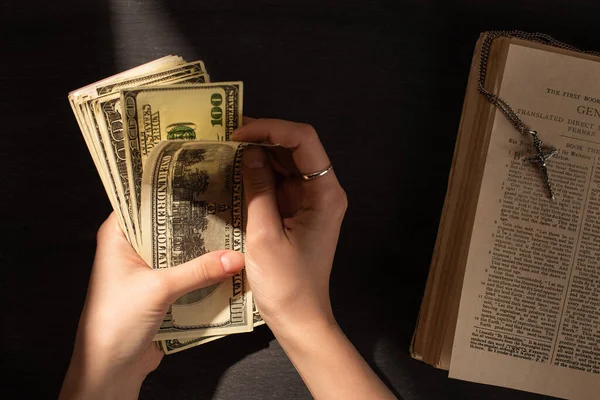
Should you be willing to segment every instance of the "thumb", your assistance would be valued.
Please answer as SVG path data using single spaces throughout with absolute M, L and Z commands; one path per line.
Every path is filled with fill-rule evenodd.
M 257 146 L 249 146 L 244 150 L 243 163 L 243 181 L 248 211 L 247 223 L 248 227 L 248 235 L 257 230 L 262 231 L 266 230 L 275 232 L 281 231 L 281 218 L 277 205 L 274 174 L 263 150 Z
M 167 298 L 170 304 L 180 297 L 194 290 L 214 284 L 234 275 L 242 269 L 245 263 L 243 254 L 238 252 L 225 250 L 210 252 L 185 263 L 174 267 L 157 270 L 155 272 L 163 275 L 162 280 L 165 285 L 167 293 Z

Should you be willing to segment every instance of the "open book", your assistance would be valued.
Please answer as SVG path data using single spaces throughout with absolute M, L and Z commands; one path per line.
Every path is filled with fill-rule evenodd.
M 539 167 L 524 162 L 525 157 L 535 153 L 530 136 L 520 134 L 497 108 L 488 102 L 478 91 L 479 63 L 484 33 L 478 42 L 474 53 L 446 196 L 430 271 L 411 348 L 412 356 L 439 368 L 449 369 L 449 377 L 575 399 L 596 399 L 600 390 L 600 57 L 562 49 L 515 38 L 501 37 L 494 40 L 489 57 L 485 88 L 506 100 L 530 129 L 537 131 L 545 144 L 559 150 L 546 163 L 556 200 L 550 200 Z

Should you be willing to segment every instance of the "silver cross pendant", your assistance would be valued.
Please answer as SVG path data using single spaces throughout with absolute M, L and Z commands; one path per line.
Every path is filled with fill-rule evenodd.
M 551 199 L 555 200 L 546 165 L 546 160 L 550 158 L 559 151 L 555 149 L 549 149 L 545 152 L 542 147 L 543 143 L 538 137 L 536 131 L 530 130 L 525 131 L 533 136 L 533 145 L 536 150 L 536 154 L 525 158 L 524 161 L 534 163 L 539 163 L 542 172 L 544 177 L 544 181 Z

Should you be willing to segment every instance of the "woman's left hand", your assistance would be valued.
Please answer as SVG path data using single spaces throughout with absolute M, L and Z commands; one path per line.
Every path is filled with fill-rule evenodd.
M 133 249 L 123 234 L 113 213 L 99 229 L 97 237 L 97 249 L 86 300 L 79 323 L 72 359 L 61 392 L 60 399 L 72 399 L 137 398 L 142 383 L 147 374 L 156 369 L 164 355 L 152 341 L 168 308 L 176 299 L 193 290 L 216 283 L 234 275 L 244 267 L 244 256 L 240 253 L 229 251 L 215 251 L 173 268 L 153 271 Z

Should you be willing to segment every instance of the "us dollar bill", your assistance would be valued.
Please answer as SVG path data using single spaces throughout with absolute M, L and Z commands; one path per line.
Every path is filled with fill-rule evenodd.
M 106 164 L 106 160 L 102 155 L 102 144 L 99 140 L 96 135 L 92 133 L 92 129 L 95 129 L 94 121 L 90 120 L 87 108 L 87 103 L 78 97 L 74 97 L 71 104 L 84 137 L 86 144 L 91 155 L 111 204 L 116 213 L 119 223 L 125 235 L 135 248 L 136 243 L 132 241 L 128 224 L 126 224 L 120 205 L 120 200 L 117 195 L 114 182 Z
M 137 77 L 147 75 L 152 72 L 161 71 L 172 68 L 178 65 L 183 65 L 187 63 L 181 57 L 175 56 L 166 56 L 128 70 L 70 92 L 68 96 L 68 99 L 87 145 L 93 159 L 96 155 L 97 150 L 91 140 L 89 128 L 84 120 L 85 119 L 82 113 L 83 108 L 87 105 L 87 101 L 95 97 L 99 88 L 118 82 L 134 79 Z M 94 159 L 100 176 L 107 172 Z M 113 193 L 108 193 L 109 197 Z
M 171 354 L 175 353 L 195 347 L 217 340 L 222 338 L 227 335 L 213 336 L 199 337 L 187 339 L 179 339 L 165 340 L 158 342 L 160 347 L 165 354 Z
M 241 170 L 241 156 L 246 145 L 238 142 L 173 141 L 160 142 L 150 155 L 143 173 L 141 222 L 142 226 L 143 259 L 154 269 L 175 267 L 213 250 L 226 249 L 243 252 L 245 243 L 245 206 Z M 156 336 L 156 340 L 187 339 L 252 331 L 254 323 L 253 301 L 244 270 L 223 282 L 196 290 L 181 297 L 170 307 Z
M 136 250 L 139 250 L 134 225 L 128 214 L 123 198 L 123 194 L 118 191 L 120 185 L 114 180 L 115 173 L 111 171 L 107 147 L 103 138 L 100 133 L 99 122 L 92 110 L 91 104 L 98 95 L 99 91 L 108 86 L 113 86 L 117 83 L 131 85 L 134 81 L 138 86 L 140 79 L 155 80 L 159 77 L 154 75 L 160 71 L 177 71 L 176 66 L 186 64 L 181 57 L 173 56 L 167 56 L 86 86 L 70 93 L 68 97 L 84 138 L 113 208 L 116 212 L 120 224 L 126 237 Z M 200 65 L 204 68 L 204 64 Z
M 108 178 L 114 191 L 114 196 L 118 201 L 120 214 L 128 231 L 128 237 L 135 248 L 139 250 L 141 246 L 141 235 L 139 227 L 139 218 L 131 203 L 129 189 L 129 180 L 125 175 L 127 171 L 126 167 L 120 166 L 118 160 L 124 153 L 115 142 L 115 137 L 108 132 L 109 127 L 116 128 L 123 122 L 114 119 L 116 115 L 113 111 L 115 104 L 108 105 L 103 111 L 98 108 L 100 101 L 110 99 L 115 97 L 120 98 L 119 90 L 128 87 L 136 87 L 142 85 L 158 85 L 168 83 L 178 83 L 182 80 L 199 77 L 203 78 L 207 76 L 203 61 L 180 64 L 180 60 L 170 58 L 152 68 L 146 67 L 143 74 L 138 74 L 123 78 L 106 81 L 95 86 L 95 93 L 89 94 L 84 104 L 85 112 L 93 128 L 91 130 L 94 142 L 98 143 L 98 151 L 101 162 L 107 169 Z M 121 135 L 117 128 L 117 137 Z
M 183 79 L 194 76 L 199 74 L 203 75 L 207 75 L 204 63 L 200 60 L 164 70 L 156 70 L 149 73 L 132 78 L 119 81 L 112 81 L 97 87 L 95 92 L 99 95 L 103 95 L 117 92 L 122 89 L 130 87 L 135 87 L 145 85 L 154 85 L 163 82 L 178 79 Z
M 99 176 L 111 205 L 114 210 L 118 210 L 118 203 L 114 196 L 110 183 L 107 179 L 105 172 L 102 169 L 96 150 L 82 121 L 79 116 L 79 105 L 76 101 L 72 101 L 71 97 L 68 98 L 73 112 L 75 116 L 85 142 L 94 164 L 98 172 Z M 123 219 L 119 212 L 117 212 L 117 218 L 122 230 L 125 232 L 125 224 Z M 131 238 L 126 234 L 127 240 Z
M 167 140 L 209 140 L 224 141 L 229 140 L 232 132 L 241 125 L 243 104 L 243 82 L 220 82 L 191 85 L 171 85 L 126 89 L 121 92 L 121 102 L 123 109 L 126 135 L 124 136 L 127 168 L 134 212 L 139 215 L 141 202 L 141 194 L 142 176 L 145 163 L 152 149 L 161 142 Z
M 226 337 L 227 335 L 222 335 L 220 336 L 214 336 L 198 337 L 187 339 L 183 339 L 163 340 L 158 342 L 160 348 L 166 354 L 172 354 L 195 347 Z M 266 324 L 262 318 L 253 300 L 253 328 Z
M 125 145 L 123 118 L 123 113 L 120 93 L 113 94 L 105 95 L 91 102 L 91 107 L 94 111 L 95 118 L 99 121 L 100 129 L 100 138 L 104 145 L 104 153 L 114 181 L 118 196 L 122 199 L 124 209 L 127 213 L 127 220 L 131 221 L 136 239 L 141 248 L 141 232 L 137 210 L 133 205 L 130 189 L 130 181 L 128 173 Z M 155 74 L 161 78 L 157 80 L 152 75 L 136 79 L 137 84 L 146 79 L 149 84 L 155 85 L 168 84 L 184 84 L 190 81 L 194 83 L 203 82 L 208 78 L 206 73 L 182 73 L 192 71 L 201 71 L 202 62 L 198 61 L 182 67 Z M 130 81 L 125 81 L 112 87 L 127 87 Z M 175 71 L 174 78 L 166 74 Z

